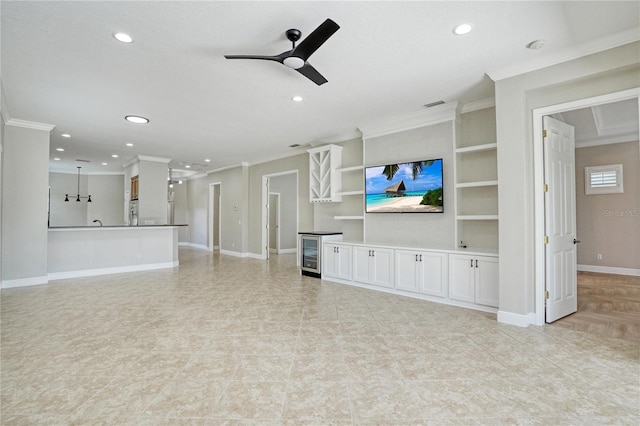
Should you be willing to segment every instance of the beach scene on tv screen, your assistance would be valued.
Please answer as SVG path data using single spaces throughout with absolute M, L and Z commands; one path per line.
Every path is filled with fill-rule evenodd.
M 365 173 L 366 213 L 401 213 L 410 212 L 443 213 L 443 204 L 442 159 L 437 159 L 372 167 L 367 167 Z

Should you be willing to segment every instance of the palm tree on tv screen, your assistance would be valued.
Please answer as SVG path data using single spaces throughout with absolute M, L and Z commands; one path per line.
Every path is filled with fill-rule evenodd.
M 435 160 L 425 160 L 427 161 L 411 162 L 412 168 L 412 175 L 414 181 L 421 174 L 423 167 L 427 167 L 434 163 Z M 391 165 L 386 165 L 384 168 L 382 173 L 386 176 L 388 181 L 392 180 L 399 169 L 399 164 L 393 164 Z

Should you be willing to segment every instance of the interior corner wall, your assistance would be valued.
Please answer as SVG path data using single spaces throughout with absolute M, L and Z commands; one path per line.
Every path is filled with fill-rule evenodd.
M 141 225 L 153 224 L 158 225 L 167 225 L 167 219 L 168 188 L 167 187 L 168 167 L 167 163 L 142 160 L 139 160 L 139 178 L 138 182 L 139 188 L 139 215 L 138 224 Z
M 297 249 L 297 205 L 299 199 L 297 189 L 298 184 L 297 179 L 297 173 L 290 173 L 292 174 L 281 175 L 270 178 L 270 193 L 279 193 L 279 215 L 280 219 L 279 232 L 279 246 L 280 250 Z
M 640 270 L 640 142 L 630 142 L 602 145 L 576 149 L 576 201 L 577 235 L 581 241 L 577 249 L 578 264 L 599 267 L 624 268 Z M 585 195 L 585 167 L 613 164 L 623 164 L 623 193 Z M 596 254 L 601 254 L 602 258 L 598 259 Z
M 444 213 L 365 213 L 365 242 L 370 243 L 401 245 L 439 249 L 454 249 L 454 230 L 455 224 L 454 201 L 454 122 L 446 122 L 368 139 L 364 143 L 364 166 L 376 166 L 441 158 L 443 159 L 443 199 Z
M 499 308 L 501 312 L 522 316 L 535 312 L 535 243 L 533 126 L 532 117 L 534 109 L 555 105 L 633 88 L 640 86 L 640 43 L 636 42 L 521 75 L 496 81 L 496 94 L 499 218 Z
M 187 181 L 183 181 L 183 184 L 174 184 L 173 190 L 174 194 L 174 224 L 178 225 L 187 224 L 188 222 L 188 216 L 187 189 L 188 185 Z M 178 228 L 178 242 L 189 242 L 188 235 L 189 227 L 182 227 Z
M 308 154 L 302 154 L 253 165 L 249 167 L 249 221 L 248 226 L 249 252 L 255 255 L 262 255 L 262 176 L 292 171 L 297 171 L 298 184 L 297 182 L 298 192 L 296 196 L 298 207 L 298 230 L 313 230 L 313 207 L 309 201 L 309 163 Z
M 49 144 L 50 136 L 49 131 L 14 126 L 5 124 L 3 145 L 2 192 L 2 281 L 15 280 L 32 280 L 30 284 L 47 283 L 47 241 L 48 237 L 47 216 Z M 27 174 L 25 164 L 29 165 Z

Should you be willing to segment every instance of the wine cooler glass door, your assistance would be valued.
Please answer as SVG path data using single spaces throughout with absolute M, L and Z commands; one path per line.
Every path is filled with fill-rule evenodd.
M 302 236 L 302 269 L 312 272 L 320 273 L 320 239 L 317 237 Z

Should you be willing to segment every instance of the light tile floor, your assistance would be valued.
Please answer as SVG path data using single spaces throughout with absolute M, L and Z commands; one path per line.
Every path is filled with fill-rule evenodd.
M 640 424 L 640 344 L 550 326 L 521 328 L 497 324 L 494 315 L 299 276 L 293 255 L 274 256 L 269 262 L 223 256 L 191 248 L 181 248 L 179 269 L 56 281 L 44 286 L 3 290 L 1 294 L 1 424 L 18 424 L 314 424 L 377 425 L 400 424 L 466 425 L 471 424 L 584 424 Z

